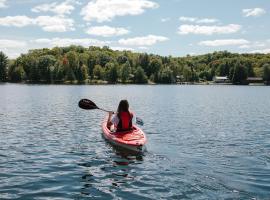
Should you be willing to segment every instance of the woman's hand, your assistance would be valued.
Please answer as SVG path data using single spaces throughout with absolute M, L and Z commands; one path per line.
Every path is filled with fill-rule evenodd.
M 109 116 L 107 122 L 107 126 L 109 130 L 111 126 L 112 125 L 111 121 L 112 115 L 115 113 L 111 111 L 109 111 Z
M 109 117 L 110 117 L 115 113 L 111 111 L 110 111 L 109 113 Z

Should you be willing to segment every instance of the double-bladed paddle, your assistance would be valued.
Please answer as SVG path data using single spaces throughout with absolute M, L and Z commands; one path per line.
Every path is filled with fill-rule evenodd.
M 81 99 L 78 104 L 80 108 L 88 110 L 98 109 L 103 111 L 106 112 L 110 112 L 115 113 L 115 112 L 103 109 L 99 107 L 92 101 L 88 99 Z M 142 119 L 138 117 L 136 117 L 136 123 L 140 125 L 143 125 L 144 123 Z

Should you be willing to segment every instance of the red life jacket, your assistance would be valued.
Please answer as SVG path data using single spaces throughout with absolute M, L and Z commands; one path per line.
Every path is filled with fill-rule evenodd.
M 119 113 L 118 114 L 119 122 L 117 126 L 117 131 L 123 131 L 130 130 L 132 127 L 132 122 L 133 114 L 129 112 L 121 112 Z

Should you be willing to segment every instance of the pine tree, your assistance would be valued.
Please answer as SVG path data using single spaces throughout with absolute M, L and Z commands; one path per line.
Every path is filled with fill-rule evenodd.
M 1 50 L 0 55 L 0 82 L 3 81 L 3 82 L 7 80 L 7 70 L 8 58 Z

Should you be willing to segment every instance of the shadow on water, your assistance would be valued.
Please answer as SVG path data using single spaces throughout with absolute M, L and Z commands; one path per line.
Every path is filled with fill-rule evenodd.
M 81 184 L 82 182 L 81 191 L 81 197 L 102 198 L 100 197 L 110 199 L 114 197 L 114 192 L 121 192 L 126 186 L 131 184 L 136 178 L 136 173 L 135 169 L 137 164 L 141 164 L 144 160 L 145 152 L 137 152 L 131 151 L 111 145 L 109 142 L 105 141 L 106 143 L 106 155 L 103 155 L 101 158 L 97 157 L 93 159 L 77 164 L 84 168 L 83 173 L 81 177 Z
M 112 145 L 107 142 L 110 146 L 111 145 L 116 155 L 121 156 L 119 157 L 125 158 L 129 160 L 134 160 L 134 158 L 139 161 L 143 161 L 143 156 L 144 156 L 146 152 L 146 148 L 143 150 L 138 152 L 132 151 L 127 149 Z

